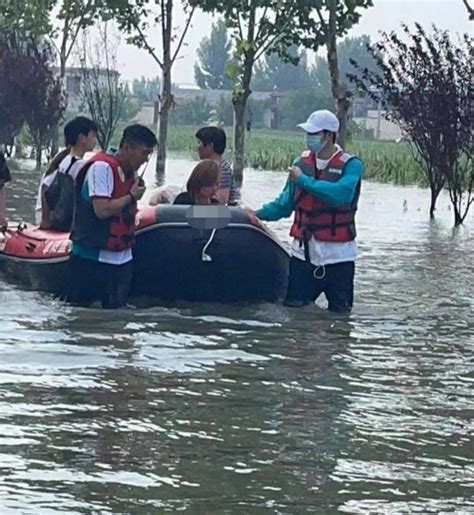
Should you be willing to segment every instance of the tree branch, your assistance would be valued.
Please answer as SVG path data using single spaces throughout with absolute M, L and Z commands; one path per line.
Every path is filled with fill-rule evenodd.
M 139 25 L 134 19 L 132 22 L 133 26 L 138 33 L 143 45 L 148 52 L 157 63 L 162 70 L 163 68 L 163 63 L 160 59 L 156 53 L 154 49 L 148 42 L 145 35 Z
M 471 20 L 474 20 L 474 9 L 469 5 L 468 0 L 462 0 L 468 12 L 470 21 Z
M 184 39 L 190 26 L 191 22 L 195 9 L 193 6 L 186 22 L 184 29 L 182 33 L 176 49 L 174 54 L 171 60 L 171 66 L 174 63 L 178 55 L 184 41 Z

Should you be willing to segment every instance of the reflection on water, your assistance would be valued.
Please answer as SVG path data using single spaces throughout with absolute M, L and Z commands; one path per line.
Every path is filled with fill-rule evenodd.
M 458 231 L 451 230 L 452 214 L 444 197 L 435 224 L 426 220 L 428 193 L 416 189 L 365 183 L 359 217 L 361 259 L 358 264 L 355 311 L 348 320 L 333 317 L 318 306 L 294 311 L 279 305 L 248 305 L 176 304 L 113 313 L 71 308 L 39 293 L 23 291 L 0 278 L 0 513 L 151 513 L 184 510 L 194 513 L 382 513 L 474 512 L 472 493 L 474 478 L 472 433 L 474 324 L 473 317 L 472 219 Z M 36 177 L 32 171 L 17 172 L 9 197 L 11 218 L 32 219 Z M 245 203 L 255 206 L 277 194 L 286 177 L 283 173 L 247 172 L 243 192 Z M 193 165 L 189 161 L 171 160 L 170 183 L 182 184 Z M 286 242 L 289 220 L 271 225 Z M 152 185 L 152 165 L 147 182 Z

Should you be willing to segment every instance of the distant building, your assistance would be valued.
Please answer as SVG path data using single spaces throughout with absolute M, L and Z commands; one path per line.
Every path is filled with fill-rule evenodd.
M 372 133 L 374 138 L 378 140 L 390 140 L 395 141 L 401 139 L 403 135 L 400 127 L 396 124 L 387 120 L 385 111 L 376 109 L 378 110 L 368 110 L 365 117 L 353 117 L 353 121 L 361 128 Z
M 188 88 L 174 87 L 172 93 L 174 97 L 174 106 L 177 108 L 187 102 L 199 98 L 203 98 L 212 106 L 217 106 L 223 96 L 231 106 L 232 98 L 232 91 L 226 90 Z M 257 101 L 268 101 L 268 107 L 264 109 L 263 118 L 263 122 L 266 128 L 279 129 L 282 120 L 280 104 L 281 100 L 285 97 L 285 93 L 276 91 L 256 92 L 252 92 L 250 99 Z M 144 103 L 142 109 L 135 119 L 135 121 L 149 125 L 156 124 L 157 118 L 157 110 L 158 106 L 156 101 L 154 107 L 152 103 Z M 211 119 L 215 114 L 215 110 L 211 109 L 209 114 Z M 252 126 L 252 113 L 250 113 L 249 120 Z
M 67 106 L 69 111 L 79 111 L 81 107 L 81 84 L 83 80 L 83 70 L 79 67 L 67 67 L 65 71 L 65 89 L 67 97 Z M 110 76 L 114 77 L 114 79 L 118 79 L 120 76 L 120 72 L 113 70 L 101 69 L 98 70 L 100 83 L 101 82 L 105 87 Z M 54 70 L 59 76 L 59 68 L 54 68 Z M 88 72 L 93 73 L 92 68 Z

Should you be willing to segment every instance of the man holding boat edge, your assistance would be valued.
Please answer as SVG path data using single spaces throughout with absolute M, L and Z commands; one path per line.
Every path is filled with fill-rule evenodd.
M 339 129 L 339 121 L 334 114 L 326 110 L 319 110 L 312 113 L 306 122 L 298 125 L 306 134 L 307 151 L 297 158 L 289 169 L 289 179 L 279 197 L 261 207 L 255 214 L 262 220 L 275 221 L 295 213 L 290 233 L 293 239 L 288 287 L 284 304 L 290 307 L 301 307 L 313 302 L 324 292 L 328 302 L 328 310 L 339 313 L 349 313 L 352 308 L 355 264 L 357 253 L 355 218 L 364 168 L 363 162 L 358 158 L 344 152 L 336 143 L 336 136 Z
M 117 154 L 101 151 L 87 162 L 77 175 L 75 186 L 75 212 L 71 234 L 72 246 L 69 270 L 64 299 L 74 304 L 88 306 L 95 300 L 100 299 L 104 308 L 110 309 L 126 307 L 133 274 L 132 251 L 135 229 L 135 217 L 137 210 L 137 201 L 141 199 L 145 190 L 144 181 L 137 176 L 137 171 L 148 159 L 157 143 L 157 139 L 151 130 L 142 125 L 136 124 L 127 127 L 124 131 Z

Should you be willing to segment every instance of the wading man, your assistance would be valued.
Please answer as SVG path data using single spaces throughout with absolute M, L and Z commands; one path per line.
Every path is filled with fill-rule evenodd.
M 293 239 L 288 288 L 284 304 L 291 307 L 301 307 L 313 302 L 324 292 L 330 312 L 349 313 L 353 304 L 354 273 L 357 254 L 355 219 L 364 167 L 361 160 L 344 152 L 335 142 L 340 123 L 334 114 L 326 110 L 320 110 L 312 113 L 306 122 L 299 125 L 306 133 L 307 151 L 297 158 L 290 169 L 289 178 L 280 196 L 255 212 L 261 220 L 274 221 L 288 217 L 294 212 L 294 219 L 290 232 Z
M 95 299 L 100 299 L 104 308 L 112 309 L 126 306 L 131 284 L 133 271 L 132 256 L 135 228 L 135 217 L 137 210 L 137 201 L 143 196 L 145 189 L 143 182 L 137 175 L 138 168 L 148 160 L 157 142 L 155 135 L 147 127 L 137 124 L 128 127 L 124 130 L 118 152 L 114 155 L 104 152 L 100 152 L 87 162 L 77 175 L 75 186 L 76 191 L 74 220 L 71 233 L 72 247 L 66 291 L 64 296 L 65 300 L 78 305 L 89 306 Z

